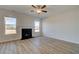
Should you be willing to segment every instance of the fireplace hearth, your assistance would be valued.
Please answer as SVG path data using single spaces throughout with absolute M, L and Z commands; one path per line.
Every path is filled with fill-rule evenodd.
M 23 28 L 22 31 L 22 39 L 21 40 L 32 38 L 32 29 L 30 28 Z

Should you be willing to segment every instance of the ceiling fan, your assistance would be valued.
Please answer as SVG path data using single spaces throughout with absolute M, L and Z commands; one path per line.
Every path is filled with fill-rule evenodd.
M 46 8 L 46 5 L 32 5 L 32 7 L 36 10 L 31 10 L 31 12 L 37 12 L 39 14 L 42 12 L 47 13 L 47 11 L 43 9 Z

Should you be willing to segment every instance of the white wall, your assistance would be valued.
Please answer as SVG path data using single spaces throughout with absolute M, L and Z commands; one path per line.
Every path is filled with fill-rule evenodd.
M 20 27 L 20 19 L 21 21 L 19 13 L 17 13 L 13 11 L 11 11 L 0 9 L 0 43 L 2 41 L 13 40 L 21 38 L 20 37 L 20 29 L 19 31 Z M 17 34 L 13 35 L 5 35 L 5 22 L 4 18 L 5 16 L 12 17 L 16 17 L 17 19 Z
M 0 42 L 5 41 L 14 40 L 21 39 L 21 29 L 24 28 L 30 28 L 34 29 L 34 21 L 36 18 L 31 16 L 23 15 L 25 14 L 18 13 L 14 11 L 4 10 L 5 9 L 0 9 Z M 16 17 L 17 21 L 17 34 L 11 35 L 5 35 L 5 23 L 4 18 L 5 16 L 14 17 Z M 33 36 L 37 36 L 35 35 L 40 36 L 41 31 L 40 33 L 35 33 L 33 29 Z
M 42 29 L 41 26 L 41 21 L 43 21 L 39 19 L 41 18 L 31 17 L 33 16 L 28 16 L 24 15 L 22 19 L 21 26 L 23 28 L 32 28 L 32 36 L 34 37 L 41 36 Z M 34 30 L 35 26 L 34 28 L 34 21 L 39 21 L 40 23 L 40 32 L 37 32 L 37 34 Z
M 71 42 L 78 43 L 79 43 L 79 9 L 73 9 L 71 10 L 67 10 L 58 14 L 57 14 L 54 16 L 48 17 L 48 19 L 44 20 L 43 21 L 43 35 L 46 36 L 53 38 L 59 39 Z

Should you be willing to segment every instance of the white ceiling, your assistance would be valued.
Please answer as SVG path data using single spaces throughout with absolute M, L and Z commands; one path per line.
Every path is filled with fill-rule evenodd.
M 47 13 L 42 13 L 41 16 L 56 15 L 54 14 L 56 14 L 60 12 L 63 12 L 67 10 L 72 9 L 79 8 L 79 6 L 73 5 L 47 5 L 46 10 L 49 12 Z M 29 11 L 34 9 L 33 8 L 31 5 L 0 5 L 0 10 L 1 8 L 14 11 L 21 13 L 32 15 L 34 16 L 35 14 L 35 16 L 38 15 L 32 12 Z

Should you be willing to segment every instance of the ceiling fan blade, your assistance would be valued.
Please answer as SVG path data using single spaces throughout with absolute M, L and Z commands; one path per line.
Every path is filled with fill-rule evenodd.
M 47 11 L 43 10 L 41 11 L 47 13 Z
M 46 5 L 44 5 L 40 8 L 42 9 L 46 7 Z
M 36 6 L 32 5 L 32 7 L 37 8 Z

